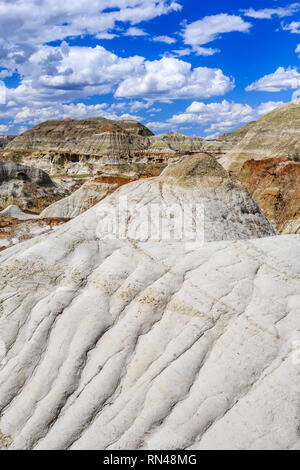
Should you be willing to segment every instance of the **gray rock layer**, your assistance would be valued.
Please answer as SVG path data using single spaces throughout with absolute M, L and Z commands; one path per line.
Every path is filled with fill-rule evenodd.
M 143 150 L 148 137 L 152 135 L 151 131 L 141 124 L 135 121 L 112 121 L 101 117 L 78 120 L 74 119 L 56 120 L 48 121 L 38 125 L 17 137 L 7 148 L 12 149 L 53 150 L 75 154 L 96 155 L 107 155 L 123 157 L 129 156 L 130 149 Z
M 55 186 L 48 174 L 41 170 L 37 168 L 19 164 L 12 162 L 0 162 L 0 184 L 3 182 L 7 182 L 11 180 L 15 180 L 30 181 L 36 185 L 43 186 Z
M 66 194 L 54 184 L 47 173 L 37 168 L 19 164 L 12 162 L 0 162 L 0 207 L 5 208 L 12 205 L 16 205 L 24 209 L 32 210 L 39 212 L 49 205 L 56 201 Z
M 300 100 L 296 100 L 278 108 L 265 115 L 256 122 L 250 126 L 249 130 L 241 141 L 230 151 L 222 158 L 221 162 L 227 170 L 238 172 L 246 161 L 253 159 L 258 160 L 269 158 L 287 156 L 297 161 L 300 161 Z
M 176 132 L 153 136 L 152 132 L 144 126 L 136 121 L 111 121 L 100 117 L 81 120 L 71 119 L 47 121 L 23 133 L 7 146 L 7 149 L 16 150 L 26 150 L 57 153 L 51 156 L 51 163 L 57 165 L 64 163 L 67 159 L 75 161 L 84 156 L 99 157 L 106 163 L 118 163 L 130 160 L 135 161 L 148 162 L 154 160 L 167 160 L 179 154 L 192 153 L 206 150 L 217 153 L 224 153 L 232 147 L 230 143 L 218 141 L 207 142 L 201 138 L 193 137 L 188 137 Z

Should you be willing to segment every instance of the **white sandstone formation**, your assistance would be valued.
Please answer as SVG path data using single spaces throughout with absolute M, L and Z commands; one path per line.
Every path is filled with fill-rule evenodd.
M 14 205 L 10 205 L 0 212 L 0 218 L 13 218 L 21 220 L 28 220 L 32 219 L 39 218 L 39 215 L 29 214 L 22 211 L 18 206 Z
M 273 234 L 272 229 L 253 203 L 246 200 L 246 193 L 205 155 L 190 158 L 165 172 L 162 178 L 135 182 L 121 188 L 89 210 L 58 229 L 55 233 L 31 240 L 0 253 L 0 339 L 3 349 L 0 370 L 0 448 L 16 449 L 300 449 L 299 365 L 300 251 L 300 238 L 296 235 L 246 239 L 241 238 Z M 140 229 L 144 224 L 144 210 L 154 202 L 170 206 L 171 200 L 182 207 L 205 199 L 207 224 L 204 228 L 206 243 L 193 245 L 184 241 L 147 238 L 144 242 L 131 237 L 133 226 Z M 125 195 L 128 199 L 128 213 L 126 219 L 126 236 L 115 238 L 102 222 L 107 212 L 113 211 Z M 218 224 L 218 216 L 226 216 Z
M 272 235 L 276 233 L 248 192 L 236 178 L 230 177 L 226 171 L 218 164 L 214 158 L 206 154 L 197 154 L 192 157 L 184 159 L 177 165 L 170 165 L 159 178 L 150 178 L 146 180 L 140 180 L 130 185 L 130 189 L 125 188 L 115 193 L 115 197 L 105 198 L 105 211 L 101 217 L 102 226 L 108 226 L 109 232 L 116 206 L 125 202 L 124 198 L 128 199 L 130 215 L 127 232 L 129 233 L 136 229 L 136 219 L 141 227 L 146 224 L 143 218 L 144 208 L 151 203 L 154 211 L 158 206 L 164 208 L 167 212 L 174 207 L 174 211 L 192 203 L 195 209 L 204 209 L 205 241 L 258 237 Z M 54 204 L 42 212 L 41 217 L 73 217 L 92 205 L 90 198 L 92 193 L 94 202 L 97 191 L 100 200 L 111 188 L 98 189 L 94 187 L 90 193 L 90 182 L 68 197 Z M 121 217 L 126 218 L 120 206 Z M 102 221 L 104 216 L 106 221 Z
M 52 204 L 42 211 L 40 215 L 41 218 L 53 217 L 70 218 L 76 217 L 93 206 L 122 185 L 130 182 L 130 179 L 108 176 L 101 176 L 103 177 L 96 178 L 83 184 L 78 190 L 74 191 L 71 195 L 60 200 Z

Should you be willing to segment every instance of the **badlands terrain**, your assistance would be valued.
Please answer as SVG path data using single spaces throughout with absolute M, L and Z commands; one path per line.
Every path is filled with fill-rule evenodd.
M 0 449 L 236 449 L 300 449 L 300 406 L 299 397 L 300 361 L 300 101 L 294 101 L 241 128 L 214 141 L 172 133 L 155 136 L 144 126 L 134 121 L 109 121 L 103 118 L 43 122 L 7 143 L 0 154 Z
M 0 135 L 0 148 L 4 148 L 8 143 L 16 137 L 17 136 L 5 135 Z

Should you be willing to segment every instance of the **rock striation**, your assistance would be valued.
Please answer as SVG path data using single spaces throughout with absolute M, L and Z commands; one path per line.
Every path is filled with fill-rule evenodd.
M 145 165 L 150 163 L 166 165 L 186 154 L 191 154 L 204 151 L 208 151 L 217 155 L 222 155 L 232 148 L 232 144 L 228 142 L 216 141 L 207 141 L 198 137 L 188 137 L 176 132 L 167 133 L 154 136 L 150 130 L 136 121 L 112 121 L 102 118 L 91 118 L 82 120 L 71 119 L 48 121 L 39 125 L 20 135 L 6 147 L 6 151 L 19 152 L 23 161 L 31 165 L 37 166 L 52 174 L 56 174 L 62 171 L 66 174 L 74 174 L 83 173 L 94 174 L 99 170 L 101 165 L 115 165 L 134 164 Z
M 262 160 L 249 160 L 243 166 L 239 176 L 240 181 L 243 183 L 259 206 L 264 212 L 269 221 L 282 233 L 300 233 L 300 162 L 291 161 L 288 157 L 279 157 Z
M 151 179 L 146 182 L 154 189 L 158 180 L 160 188 L 160 195 L 166 206 L 171 207 L 174 202 L 178 201 L 178 206 L 182 206 L 185 200 L 195 205 L 202 206 L 204 211 L 204 237 L 206 241 L 248 238 L 272 235 L 276 233 L 242 184 L 234 177 L 229 175 L 227 171 L 209 154 L 198 154 L 192 157 L 183 158 L 180 162 L 167 168 L 158 179 Z M 150 190 L 150 194 L 156 191 Z
M 222 141 L 220 142 L 225 142 L 230 143 L 234 145 L 238 144 L 254 126 L 256 123 L 256 121 L 253 121 L 229 133 L 226 133 L 219 136 L 218 140 Z
M 265 115 L 252 125 L 242 140 L 220 160 L 224 167 L 229 171 L 239 172 L 246 161 L 253 159 L 258 160 L 286 156 L 296 161 L 300 161 L 300 99 L 277 108 Z
M 4 208 L 10 205 L 17 205 L 24 209 L 31 209 L 40 210 L 55 201 L 61 198 L 64 194 L 52 181 L 48 174 L 37 168 L 31 167 L 13 162 L 0 162 L 0 206 Z
M 233 207 L 230 202 L 243 203 L 248 193 L 233 179 L 208 156 L 189 158 L 170 168 L 158 179 L 138 181 L 122 187 L 95 206 L 50 234 L 8 249 L 0 253 L 0 333 L 2 344 L 0 366 L 0 447 L 12 449 L 276 449 L 300 449 L 299 368 L 295 346 L 299 340 L 300 274 L 300 238 L 295 235 L 241 240 L 249 230 L 249 212 Z M 128 199 L 127 228 L 144 226 L 144 210 L 156 201 L 186 205 L 205 199 L 208 219 L 211 210 L 232 216 L 231 233 L 225 217 L 223 237 L 219 226 L 205 228 L 210 242 L 192 246 L 182 241 L 151 237 L 146 240 L 133 239 L 129 232 L 123 237 L 111 237 L 110 229 L 104 230 L 103 215 L 110 210 L 110 216 L 124 197 Z M 273 232 L 259 212 L 256 221 L 256 235 L 263 236 Z M 225 190 L 236 194 L 223 198 L 223 210 L 217 192 L 225 194 Z M 217 183 L 214 194 L 207 189 Z
M 47 121 L 36 126 L 17 137 L 7 148 L 12 149 L 25 149 L 49 151 L 58 151 L 62 153 L 68 153 L 76 155 L 96 155 L 114 158 L 127 158 L 133 152 L 143 150 L 146 142 L 149 142 L 145 138 L 153 135 L 151 131 L 141 124 L 136 121 L 113 121 L 100 117 L 80 120 L 72 119 L 57 120 Z
M 159 156 L 160 154 L 167 159 L 168 154 L 172 155 L 175 157 L 184 154 L 191 154 L 206 151 L 217 155 L 225 153 L 232 148 L 232 145 L 224 140 L 216 140 L 208 141 L 198 137 L 189 137 L 177 132 L 171 132 L 167 133 L 161 134 L 152 137 L 149 139 L 150 145 L 145 152 L 148 157 L 152 154 Z

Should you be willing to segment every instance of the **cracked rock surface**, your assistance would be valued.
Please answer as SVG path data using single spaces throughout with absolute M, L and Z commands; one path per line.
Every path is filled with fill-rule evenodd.
M 134 182 L 121 188 L 89 210 L 56 230 L 54 234 L 44 235 L 3 251 L 0 257 L 0 448 L 27 449 L 299 449 L 299 381 L 300 369 L 295 348 L 299 341 L 300 277 L 300 238 L 296 235 L 276 236 L 261 213 L 256 216 L 255 231 L 248 223 L 254 215 L 247 211 L 246 192 L 238 192 L 238 185 L 206 156 L 190 158 L 169 169 L 158 179 Z M 236 216 L 224 229 L 224 237 L 211 215 L 205 229 L 206 243 L 194 246 L 177 240 L 137 240 L 128 236 L 116 239 L 103 231 L 103 207 L 112 211 L 120 197 L 127 196 L 129 208 L 127 228 L 141 225 L 142 207 L 154 201 L 176 200 L 179 205 L 212 194 L 218 200 L 219 190 L 224 194 L 222 211 Z M 206 203 L 207 213 L 222 206 L 209 199 Z M 244 211 L 233 212 L 233 199 L 238 205 L 245 202 Z M 209 189 L 217 180 L 219 184 L 212 193 Z

